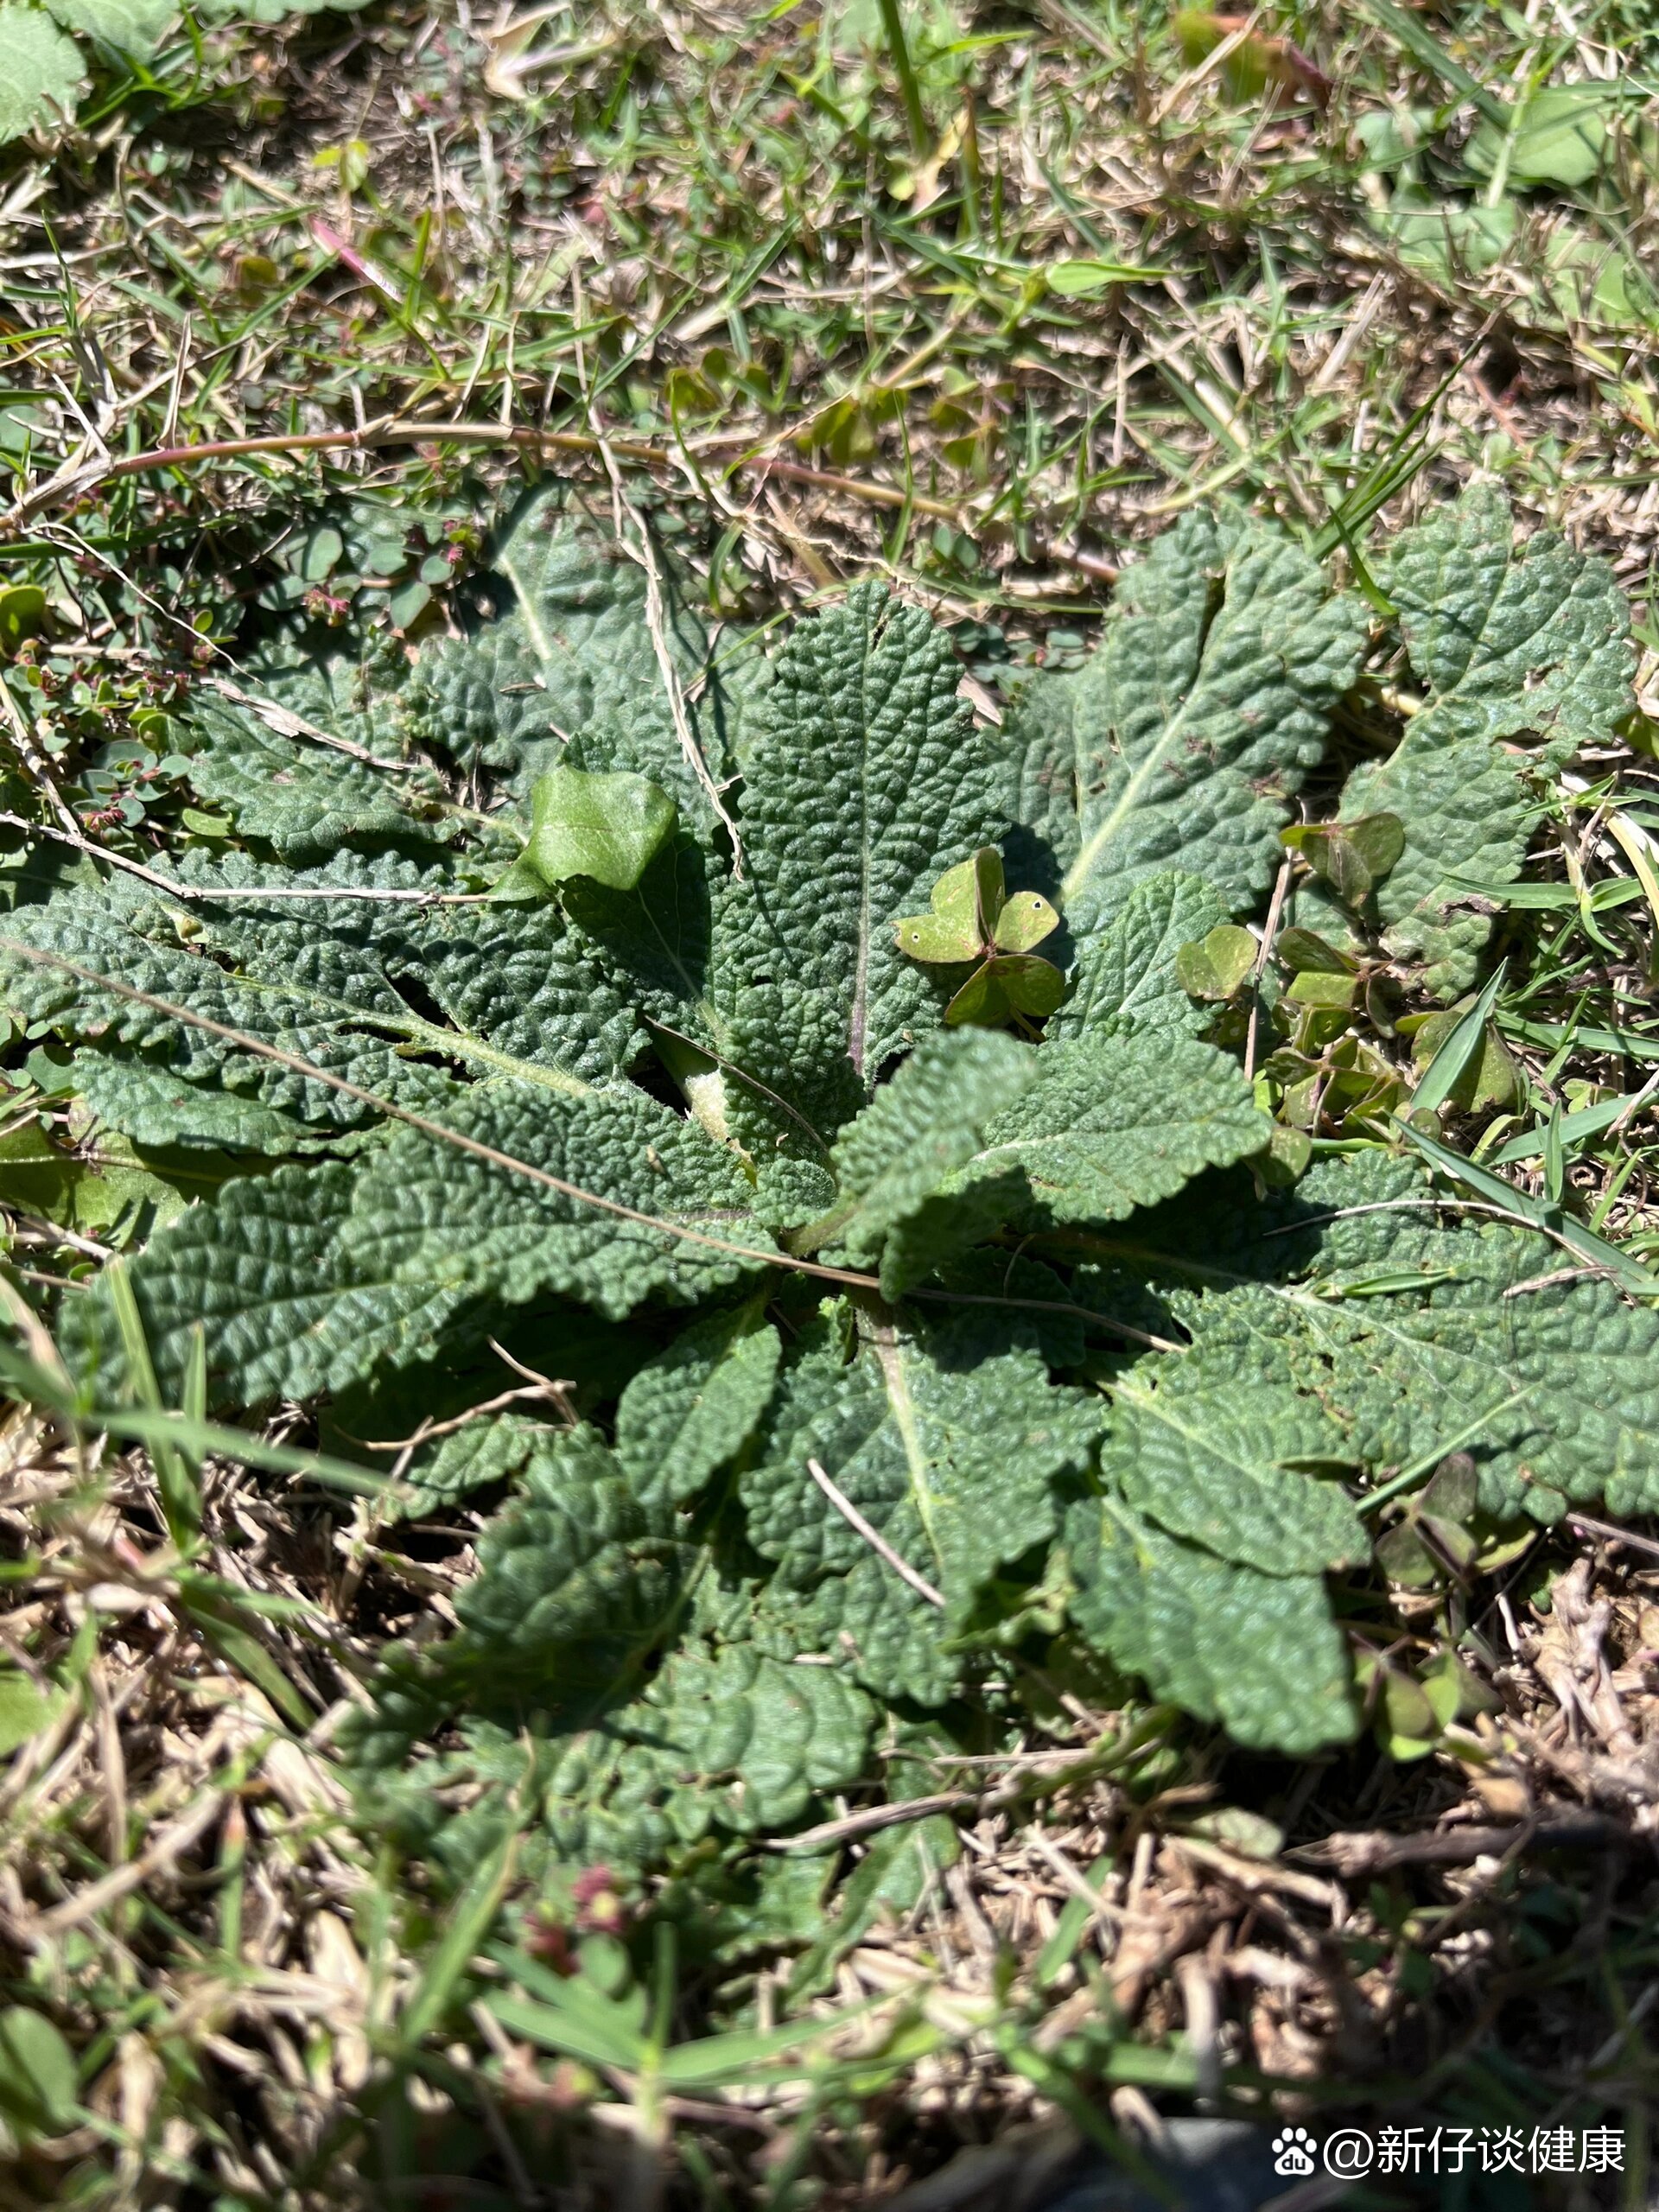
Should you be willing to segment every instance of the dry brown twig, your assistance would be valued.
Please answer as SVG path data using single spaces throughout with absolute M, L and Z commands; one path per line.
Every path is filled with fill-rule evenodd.
M 930 1605 L 942 1611 L 945 1602 L 942 1594 L 894 1550 L 832 1480 L 817 1459 L 809 1457 L 806 1463 L 810 1476 L 834 1508 L 894 1573 Z

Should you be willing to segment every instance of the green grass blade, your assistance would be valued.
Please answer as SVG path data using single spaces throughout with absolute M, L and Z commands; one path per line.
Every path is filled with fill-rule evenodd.
M 1506 978 L 1507 963 L 1502 963 L 1471 1006 L 1454 1027 L 1429 1062 L 1408 1102 L 1412 1114 L 1435 1113 L 1451 1096 L 1457 1084 L 1482 1047 L 1487 1026 Z
M 644 2042 L 637 2028 L 615 2007 L 607 2004 L 605 2014 L 598 2014 L 575 2005 L 552 2006 L 506 1993 L 493 1993 L 485 2000 L 486 2010 L 510 2031 L 549 2050 L 592 2065 L 639 2072 L 644 2058 Z
M 149 1442 L 168 1535 L 177 1548 L 183 1551 L 200 1535 L 201 1510 L 199 1481 L 174 1441 L 158 1432 Z M 124 1263 L 118 1260 L 110 1262 L 105 1276 L 133 1390 L 143 1408 L 157 1416 L 165 1411 L 138 1308 Z
M 181 1414 L 95 1408 L 79 1415 L 79 1425 L 89 1431 L 101 1431 L 157 1447 L 179 1446 L 200 1455 L 213 1453 L 266 1471 L 302 1476 L 352 1493 L 367 1496 L 382 1496 L 388 1485 L 369 1471 L 321 1452 L 273 1444 L 235 1427 L 212 1421 L 193 1421 Z
M 1408 1123 L 1398 1123 L 1398 1135 L 1449 1178 L 1462 1183 L 1483 1199 L 1566 1244 L 1593 1268 L 1606 1274 L 1630 1295 L 1659 1296 L 1659 1279 L 1618 1247 L 1600 1237 L 1571 1217 L 1534 1198 Z
M 396 2023 L 398 2039 L 406 2050 L 414 2048 L 441 2023 L 471 1961 L 487 1936 L 513 1872 L 519 1836 L 512 1833 L 472 1875 L 451 1909 L 442 1936 Z
M 1632 1106 L 1630 1096 L 1623 1096 L 1563 1115 L 1557 1124 L 1558 1139 L 1564 1147 L 1570 1147 L 1604 1132 Z M 1548 1128 L 1533 1128 L 1512 1138 L 1490 1157 L 1485 1164 L 1492 1167 L 1522 1163 L 1545 1156 Z
M 206 1643 L 229 1666 L 259 1689 L 291 1726 L 302 1732 L 311 1728 L 318 1715 L 305 1700 L 257 1636 L 228 1615 L 228 1608 L 195 1595 L 181 1595 L 181 1604 Z
M 1363 0 L 1363 10 L 1431 76 L 1449 89 L 1460 93 L 1473 103 L 1484 118 L 1500 129 L 1507 128 L 1510 114 L 1505 103 L 1493 94 L 1444 48 L 1418 17 L 1392 0 Z
M 207 1409 L 207 1366 L 205 1327 L 198 1321 L 191 1332 L 190 1348 L 182 1394 L 182 1412 L 187 1423 L 205 1424 Z M 180 1446 L 180 1454 L 188 1467 L 193 1479 L 199 1484 L 201 1470 L 201 1455 Z
M 919 84 L 909 51 L 899 0 L 880 0 L 880 13 L 888 48 L 901 88 L 912 151 L 919 156 L 926 151 L 929 136 Z

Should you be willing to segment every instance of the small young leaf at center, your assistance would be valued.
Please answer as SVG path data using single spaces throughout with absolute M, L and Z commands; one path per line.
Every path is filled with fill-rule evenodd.
M 673 798 L 646 778 L 632 772 L 594 773 L 560 767 L 537 779 L 532 795 L 532 827 L 524 858 L 550 886 L 582 875 L 614 890 L 632 890 L 675 827 L 677 814 Z
M 1393 869 L 1404 852 L 1405 830 L 1398 816 L 1379 811 L 1347 823 L 1297 825 L 1281 833 L 1285 845 L 1300 852 L 1315 874 L 1326 880 L 1342 900 L 1352 906 L 1362 904 L 1377 883 Z

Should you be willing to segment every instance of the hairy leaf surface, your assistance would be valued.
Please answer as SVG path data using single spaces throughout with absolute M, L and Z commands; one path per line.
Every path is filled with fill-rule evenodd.
M 77 1040 L 95 1037 L 181 1079 L 257 1099 L 264 1107 L 328 1127 L 356 1127 L 373 1111 L 363 1103 L 189 1023 L 6 948 L 9 943 L 63 957 L 97 976 L 201 1016 L 371 1091 L 413 1106 L 440 1104 L 448 1091 L 443 1062 L 470 1076 L 508 1076 L 572 1096 L 614 1074 L 642 1041 L 630 1007 L 581 950 L 555 910 L 382 904 L 359 893 L 439 891 L 444 883 L 398 858 L 344 855 L 298 879 L 241 860 L 181 870 L 181 877 L 243 897 L 190 908 L 119 879 L 95 895 L 79 887 L 15 910 L 0 931 L 0 982 L 11 1004 Z M 261 899 L 261 889 L 279 885 L 321 896 Z
M 787 1611 L 809 1649 L 847 1656 L 861 1682 L 885 1694 L 938 1703 L 950 1694 L 962 1664 L 948 1644 L 969 1630 L 976 1602 L 996 1570 L 1043 1541 L 1055 1527 L 1054 1482 L 1087 1464 L 1100 1419 L 1084 1395 L 1050 1386 L 1035 1357 L 1019 1351 L 950 1366 L 932 1357 L 925 1343 L 880 1324 L 851 1347 L 828 1325 L 785 1378 L 753 1468 L 741 1478 L 752 1541 L 777 1563 L 772 1602 Z M 936 1608 L 844 1517 L 829 1506 L 806 1465 L 813 1458 L 890 1548 L 944 1601 Z
M 1489 912 L 1459 892 L 1456 877 L 1500 884 L 1518 877 L 1536 806 L 1521 777 L 1524 763 L 1502 744 L 1522 735 L 1539 741 L 1539 769 L 1556 768 L 1584 744 L 1605 744 L 1634 702 L 1628 610 L 1610 568 L 1542 530 L 1516 547 L 1509 499 L 1496 486 L 1477 486 L 1400 537 L 1386 573 L 1414 673 L 1429 692 L 1396 752 L 1378 767 L 1357 770 L 1344 795 L 1344 815 L 1389 810 L 1406 825 L 1406 852 L 1377 890 L 1376 904 L 1389 947 L 1401 957 L 1426 962 L 1429 983 L 1447 999 L 1467 988 L 1491 931 Z
M 882 1294 L 892 1300 L 955 1254 L 977 1242 L 1015 1208 L 1020 1191 L 1019 1171 L 982 1177 L 980 1188 L 991 1191 L 988 1210 L 964 1198 L 951 1172 L 967 1166 L 982 1152 L 988 1130 L 1008 1102 L 1038 1075 L 1039 1056 L 1006 1036 L 987 1032 L 944 1033 L 921 1045 L 838 1140 L 830 1160 L 842 1197 L 823 1225 L 856 1261 L 881 1256 Z
M 659 652 L 649 616 L 647 570 L 593 521 L 555 496 L 529 504 L 504 536 L 494 557 L 511 602 L 496 619 L 422 657 L 411 690 L 410 726 L 422 740 L 461 763 L 497 772 L 522 804 L 537 776 L 563 766 L 598 772 L 632 771 L 670 790 L 687 818 L 709 818 L 708 801 L 679 737 L 661 670 L 664 655 L 685 693 L 688 725 L 708 773 L 719 784 L 729 778 L 746 689 L 755 682 L 753 656 L 715 646 L 685 601 L 671 562 L 657 556 L 664 586 Z
M 1027 1179 L 1033 1218 L 1046 1222 L 1110 1222 L 1173 1194 L 1206 1166 L 1227 1165 L 1262 1149 L 1271 1133 L 1232 1059 L 1211 1046 L 1154 1032 L 1147 1037 L 1084 1036 L 1049 1045 L 1038 1057 L 1036 1080 L 990 1123 L 986 1146 L 967 1172 L 975 1180 L 1019 1168 Z
M 777 1331 L 763 1319 L 759 1300 L 694 1325 L 636 1376 L 621 1395 L 617 1409 L 616 1448 L 620 1461 L 640 1495 L 663 1495 L 677 1503 L 690 1502 L 715 1472 L 736 1455 L 755 1432 L 772 1393 L 782 1348 Z
M 1376 1012 L 1472 982 L 1491 917 L 1458 883 L 1512 879 L 1545 781 L 1580 744 L 1605 745 L 1630 698 L 1624 612 L 1606 569 L 1541 532 L 1517 551 L 1502 495 L 1477 490 L 1370 556 L 1376 622 L 1286 534 L 1237 516 L 1189 515 L 1125 575 L 1090 662 L 1029 684 L 1000 730 L 976 724 L 950 638 L 874 586 L 754 644 L 704 623 L 692 574 L 637 535 L 620 548 L 569 494 L 529 504 L 496 544 L 456 637 L 311 658 L 283 645 L 195 718 L 191 778 L 242 841 L 219 858 L 156 842 L 172 893 L 35 850 L 4 859 L 0 984 L 29 1093 L 7 1173 L 13 1208 L 79 1237 L 103 1206 L 164 1401 L 193 1402 L 202 1345 L 213 1404 L 254 1415 L 280 1400 L 363 1466 L 399 1470 L 384 1517 L 493 1508 L 448 1635 L 399 1649 L 353 1738 L 367 1817 L 459 1874 L 538 1810 L 537 1852 L 740 1883 L 742 1853 L 873 1781 L 869 1745 L 947 1747 L 965 1716 L 1023 1727 L 1038 1682 L 1107 1673 L 1116 1700 L 1150 1694 L 1255 1746 L 1306 1755 L 1357 1731 L 1352 1643 L 1385 1603 L 1370 1547 L 1447 1454 L 1469 1455 L 1487 1516 L 1659 1512 L 1659 1320 L 1635 1260 L 1618 1282 L 1565 1269 L 1549 1235 L 1468 1211 L 1367 1121 L 1403 1057 Z M 93 1405 L 138 1387 L 130 1309 L 78 1247 L 53 1325 Z M 1288 849 L 1280 835 L 1341 713 L 1343 751 L 1393 713 L 1407 735 L 1335 801 L 1316 782 Z M 1352 954 L 1280 934 L 1255 957 L 1270 885 L 1314 868 L 1297 906 Z M 1314 1093 L 1352 1156 L 1306 1158 Z
M 446 1329 L 492 1300 L 511 1307 L 556 1292 L 618 1319 L 652 1297 L 689 1305 L 752 1272 L 754 1263 L 674 1233 L 685 1229 L 761 1252 L 775 1248 L 746 1207 L 747 1185 L 728 1154 L 641 1092 L 619 1089 L 575 1099 L 505 1084 L 481 1088 L 451 1103 L 448 1125 L 501 1154 L 663 1222 L 660 1229 L 620 1218 L 404 1126 L 349 1166 L 289 1169 L 232 1185 L 215 1205 L 194 1210 L 153 1240 L 132 1274 L 157 1370 L 175 1384 L 183 1373 L 194 1324 L 205 1323 L 210 1367 L 225 1396 L 249 1404 L 338 1389 L 380 1366 L 434 1357 Z
M 17 138 L 31 130 L 60 128 L 71 118 L 87 79 L 83 60 L 73 42 L 57 28 L 45 11 L 16 0 L 6 0 L 0 7 L 0 36 L 8 65 L 0 85 L 0 143 Z
M 1318 564 L 1271 527 L 1190 512 L 1122 577 L 1100 647 L 1081 672 L 1031 686 L 1014 723 L 1020 817 L 1049 842 L 1060 868 L 1060 905 L 1079 938 L 1101 927 L 1142 879 L 1176 866 L 1209 881 L 1227 912 L 1238 912 L 1271 881 L 1288 802 L 1322 751 L 1330 714 L 1353 679 L 1363 630 L 1357 608 L 1333 595 Z
M 806 1061 L 831 1050 L 843 1061 L 838 1091 L 820 1109 L 844 1120 L 891 1056 L 938 1021 L 938 989 L 894 943 L 893 921 L 925 905 L 933 880 L 1001 834 L 1000 773 L 993 745 L 957 696 L 959 671 L 945 641 L 920 614 L 874 587 L 858 587 L 840 607 L 798 626 L 782 651 L 747 767 L 741 823 L 748 877 L 723 918 L 732 989 L 745 995 L 750 1026 L 773 1021 Z
M 836 1669 L 793 1664 L 747 1643 L 712 1643 L 693 1638 L 671 1656 L 640 1699 L 567 1745 L 560 1744 L 542 1802 L 554 1846 L 576 1858 L 656 1858 L 671 1844 L 690 1845 L 716 1827 L 747 1836 L 785 1829 L 799 1821 L 816 1796 L 850 1786 L 863 1770 L 874 1714 L 868 1699 Z
M 84 1049 L 74 1060 L 77 1087 L 87 1105 L 104 1124 L 144 1145 L 224 1149 L 281 1155 L 302 1149 L 307 1140 L 316 1141 L 319 1133 L 258 1100 L 216 1085 L 184 1082 L 164 1066 Z
M 1209 1025 L 1210 1011 L 1196 1003 L 1179 982 L 1174 959 L 1182 944 L 1200 940 L 1226 919 L 1226 910 L 1214 889 L 1199 877 L 1167 869 L 1139 880 L 1106 927 L 1081 939 L 1071 991 L 1046 1032 L 1050 1038 L 1148 1033 L 1173 1036 L 1198 1036 Z
M 1326 1459 L 1340 1441 L 1318 1399 L 1270 1383 L 1254 1386 L 1213 1358 L 1165 1359 L 1156 1380 L 1125 1377 L 1116 1383 L 1102 1468 L 1127 1502 L 1172 1533 L 1189 1539 L 1223 1559 L 1271 1574 L 1313 1574 L 1362 1562 L 1368 1554 L 1369 1538 L 1350 1500 L 1334 1481 L 1317 1479 L 1295 1464 Z
M 1205 1719 L 1219 1719 L 1239 1742 L 1303 1756 L 1352 1734 L 1355 1722 L 1349 1663 L 1320 1580 L 1316 1575 L 1271 1574 L 1220 1560 L 1152 1527 L 1109 1498 L 1073 1506 L 1065 1525 L 1069 1554 L 1080 1586 L 1072 1607 L 1080 1624 L 1126 1670 L 1145 1680 L 1154 1694 Z
M 510 1714 L 544 1747 L 528 1777 L 556 1850 L 627 1862 L 696 1841 L 715 1827 L 747 1834 L 798 1820 L 816 1791 L 851 1783 L 862 1766 L 871 1720 L 868 1700 L 838 1674 L 790 1665 L 743 1639 L 744 1592 L 735 1586 L 721 1604 L 698 1611 L 698 1586 L 715 1573 L 710 1557 L 659 1488 L 653 1501 L 640 1497 L 617 1458 L 590 1429 L 553 1438 L 532 1459 L 523 1497 L 505 1508 L 479 1540 L 480 1573 L 460 1599 L 461 1633 L 413 1672 L 404 1697 L 469 1708 L 482 1744 L 500 1743 Z
M 346 844 L 442 842 L 454 834 L 458 825 L 430 804 L 438 792 L 435 779 L 389 772 L 339 750 L 282 735 L 247 708 L 213 702 L 197 707 L 194 718 L 196 749 L 188 775 L 197 797 L 227 811 L 243 835 L 270 844 L 282 860 L 298 866 L 316 863 Z M 423 810 L 418 801 L 423 788 L 429 803 Z
M 1179 1205 L 1124 1253 L 1128 1266 L 1148 1272 L 1195 1338 L 1195 1375 L 1235 1376 L 1244 1390 L 1269 1387 L 1281 1403 L 1292 1390 L 1324 1412 L 1324 1445 L 1316 1427 L 1298 1455 L 1389 1471 L 1466 1450 L 1479 1469 L 1483 1504 L 1492 1513 L 1554 1519 L 1567 1504 L 1601 1497 L 1626 1511 L 1651 1511 L 1659 1499 L 1659 1312 L 1628 1302 L 1609 1282 L 1559 1280 L 1560 1249 L 1542 1235 L 1503 1223 L 1442 1228 L 1425 1207 L 1426 1179 L 1411 1166 L 1330 1161 L 1306 1179 L 1283 1220 L 1268 1209 L 1228 1208 L 1222 1217 L 1245 1235 L 1230 1252 L 1211 1236 L 1195 1240 Z

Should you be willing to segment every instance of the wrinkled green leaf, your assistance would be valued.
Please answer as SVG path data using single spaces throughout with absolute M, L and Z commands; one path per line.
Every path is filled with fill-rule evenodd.
M 1388 812 L 1405 824 L 1404 851 L 1376 893 L 1387 944 L 1396 957 L 1424 961 L 1429 988 L 1448 998 L 1468 988 L 1491 925 L 1487 907 L 1459 890 L 1455 877 L 1503 882 L 1518 876 L 1536 806 L 1526 789 L 1524 764 L 1499 746 L 1523 734 L 1537 741 L 1536 773 L 1552 775 L 1580 745 L 1608 743 L 1632 702 L 1629 613 L 1609 568 L 1542 530 L 1516 548 L 1508 498 L 1496 487 L 1479 485 L 1401 536 L 1382 573 L 1416 674 L 1429 693 L 1394 756 L 1378 766 L 1357 769 L 1344 792 L 1344 817 Z
M 1224 918 L 1221 904 L 1210 887 L 1196 877 L 1168 870 L 1149 877 L 1138 885 L 1107 928 L 1084 939 L 1067 997 L 1053 1018 L 1047 1034 L 1056 1038 L 1087 1033 L 1111 1034 L 1147 1032 L 1179 1035 L 1199 1035 L 1210 1019 L 1206 1007 L 1195 1005 L 1179 980 L 1180 947 L 1206 937 Z
M 391 1655 L 342 1739 L 372 1825 L 482 1913 L 506 1853 L 531 1887 L 583 1858 L 639 1870 L 676 1926 L 714 1897 L 706 1959 L 810 1929 L 810 1885 L 768 1900 L 745 1854 L 958 1741 L 1019 1725 L 1038 1677 L 1150 1691 L 1251 1745 L 1306 1754 L 1360 1726 L 1345 1622 L 1377 1600 L 1377 1569 L 1427 1589 L 1494 1558 L 1506 1519 L 1659 1510 L 1659 1330 L 1647 1270 L 1565 1211 L 1568 1119 L 1541 1132 L 1542 1199 L 1454 1154 L 1413 1118 L 1341 1158 L 1312 1137 L 1320 1096 L 1383 1115 L 1403 1085 L 1368 1066 L 1348 1010 L 1382 1007 L 1430 1068 L 1421 1105 L 1488 1103 L 1497 981 L 1471 999 L 1491 897 L 1512 880 L 1541 787 L 1578 745 L 1605 746 L 1630 698 L 1624 609 L 1605 566 L 1541 534 L 1518 549 L 1502 496 L 1478 489 L 1376 549 L 1363 611 L 1288 537 L 1234 516 L 1190 515 L 1125 575 L 1096 653 L 1074 675 L 1036 677 L 1000 730 L 976 724 L 950 640 L 874 588 L 753 644 L 712 637 L 665 548 L 658 606 L 639 561 L 556 498 L 530 504 L 488 550 L 482 615 L 384 652 L 343 632 L 330 660 L 270 647 L 248 694 L 181 716 L 181 773 L 236 836 L 175 850 L 180 897 L 51 851 L 14 861 L 0 980 L 53 1127 L 22 1126 L 14 1174 L 153 1173 L 183 1205 L 171 1221 L 124 1212 L 130 1297 L 92 1268 L 53 1317 L 72 1383 L 15 1363 L 16 1383 L 119 1437 L 151 1428 L 185 1480 L 207 1451 L 290 1474 L 307 1457 L 227 1425 L 283 1400 L 324 1424 L 327 1478 L 477 1534 L 449 1628 Z M 1374 628 L 1396 620 L 1411 666 L 1399 750 L 1352 774 L 1338 819 L 1287 827 Z M 1376 1700 L 1397 1756 L 1430 1747 L 1460 1686 L 1390 1662 Z M 1242 1071 L 1243 995 L 1287 841 L 1307 858 L 1255 994 L 1253 1080 Z M 461 1904 L 428 1989 L 447 1993 L 474 1908 Z M 1424 992 L 1472 1001 L 1424 1019 Z
M 620 1398 L 616 1421 L 617 1458 L 643 1495 L 662 1493 L 677 1503 L 690 1501 L 715 1471 L 735 1456 L 754 1432 L 772 1395 L 782 1349 L 777 1331 L 764 1321 L 758 1303 L 693 1325 L 635 1376 Z
M 1032 1218 L 1060 1222 L 1103 1222 L 1124 1218 L 1135 1207 L 1168 1197 L 1203 1168 L 1245 1158 L 1269 1141 L 1269 1124 L 1256 1109 L 1235 1061 L 1215 1048 L 1187 1039 L 1090 1038 L 1042 1048 L 1035 1081 L 989 1124 L 985 1147 L 963 1173 L 963 1179 L 981 1182 L 1019 1168 L 1027 1179 Z
M 1081 1624 L 1125 1669 L 1146 1680 L 1154 1693 L 1205 1719 L 1220 1719 L 1238 1741 L 1303 1755 L 1351 1735 L 1355 1722 L 1345 1650 L 1319 1579 L 1309 1575 L 1271 1575 L 1222 1561 L 1144 1524 L 1121 1505 L 1104 1500 L 1077 1504 L 1067 1517 L 1066 1541 L 1079 1586 L 1072 1608 Z
M 1176 864 L 1211 882 L 1227 911 L 1237 912 L 1271 880 L 1289 800 L 1322 750 L 1328 716 L 1351 680 L 1363 632 L 1357 607 L 1332 594 L 1321 570 L 1293 541 L 1268 527 L 1191 512 L 1122 575 L 1099 649 L 1078 673 L 1033 681 L 1010 721 L 1020 818 L 1051 846 L 1060 877 L 1060 907 L 1079 938 L 1103 926 L 1143 879 Z

